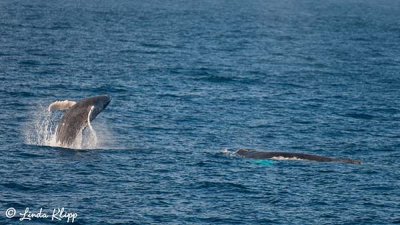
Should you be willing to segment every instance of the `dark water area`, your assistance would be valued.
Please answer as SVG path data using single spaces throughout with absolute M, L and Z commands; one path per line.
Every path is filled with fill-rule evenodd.
M 0 224 L 65 224 L 67 220 L 53 221 L 49 218 L 35 218 L 31 221 L 19 221 L 19 217 L 6 218 L 8 208 L 15 208 L 19 214 L 28 207 L 34 214 L 41 208 L 49 214 L 55 207 L 79 214 L 73 224 L 387 224 L 400 223 L 400 149 L 400 2 L 394 0 L 372 1 L 344 0 L 330 1 L 303 0 L 299 1 L 177 1 L 107 1 L 99 0 L 77 1 L 20 1 L 2 0 L 0 7 Z M 41 107 L 58 100 L 76 100 L 105 93 L 113 97 L 110 105 L 92 123 L 100 138 L 113 141 L 97 149 L 77 150 L 31 144 L 26 134 L 30 132 Z M 228 153 L 240 148 L 303 153 L 332 157 L 362 160 L 361 165 L 299 161 L 259 161 L 239 158 Z

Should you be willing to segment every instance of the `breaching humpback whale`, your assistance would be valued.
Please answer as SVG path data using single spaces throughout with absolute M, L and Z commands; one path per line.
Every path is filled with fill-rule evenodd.
M 337 162 L 342 163 L 357 164 L 361 164 L 361 162 L 359 161 L 348 159 L 339 159 L 333 158 L 314 155 L 301 153 L 278 152 L 265 152 L 253 150 L 245 149 L 240 149 L 235 153 L 238 155 L 244 158 L 259 159 L 263 159 L 282 160 L 286 159 L 287 160 L 305 160 L 321 162 Z
M 84 99 L 78 102 L 70 101 L 67 100 L 63 101 L 57 101 L 49 105 L 48 110 L 51 112 L 57 110 L 66 111 L 57 127 L 56 134 L 56 140 L 57 144 L 64 147 L 68 147 L 72 145 L 80 132 L 89 125 L 91 121 L 95 119 L 97 115 L 105 109 L 112 99 L 106 95 L 101 96 L 97 96 Z

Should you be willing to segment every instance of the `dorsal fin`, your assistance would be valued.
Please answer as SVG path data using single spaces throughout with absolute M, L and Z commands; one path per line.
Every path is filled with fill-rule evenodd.
M 56 101 L 50 104 L 48 108 L 48 111 L 51 112 L 57 110 L 67 110 L 69 109 L 77 103 L 74 101 L 65 100 L 63 101 Z

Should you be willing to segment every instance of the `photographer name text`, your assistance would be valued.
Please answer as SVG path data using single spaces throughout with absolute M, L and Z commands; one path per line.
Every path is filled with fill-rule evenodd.
M 68 223 L 74 223 L 78 216 L 79 215 L 75 212 L 70 212 L 66 211 L 64 207 L 60 208 L 55 208 L 51 211 L 47 212 L 42 208 L 38 210 L 31 210 L 28 206 L 24 211 L 18 212 L 15 208 L 10 208 L 6 209 L 5 214 L 7 218 L 19 218 L 20 221 L 27 221 L 45 219 L 50 219 L 53 221 L 65 221 Z

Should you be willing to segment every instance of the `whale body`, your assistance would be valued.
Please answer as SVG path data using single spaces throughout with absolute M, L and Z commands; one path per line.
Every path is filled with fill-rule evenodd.
M 321 162 L 337 162 L 342 163 L 357 164 L 361 164 L 361 162 L 356 160 L 348 159 L 340 159 L 321 156 L 301 153 L 278 152 L 266 152 L 247 149 L 240 149 L 235 153 L 238 155 L 244 158 L 257 159 L 262 159 L 283 160 L 305 160 Z
M 56 131 L 56 141 L 58 146 L 68 147 L 72 145 L 75 141 L 79 133 L 83 131 L 90 123 L 90 122 L 96 118 L 98 114 L 104 110 L 110 102 L 111 98 L 105 94 L 101 96 L 97 96 L 84 99 L 78 102 L 70 101 L 67 100 L 63 101 L 57 101 L 49 105 L 48 110 L 51 112 L 57 110 L 65 111 L 65 112 L 58 125 Z

